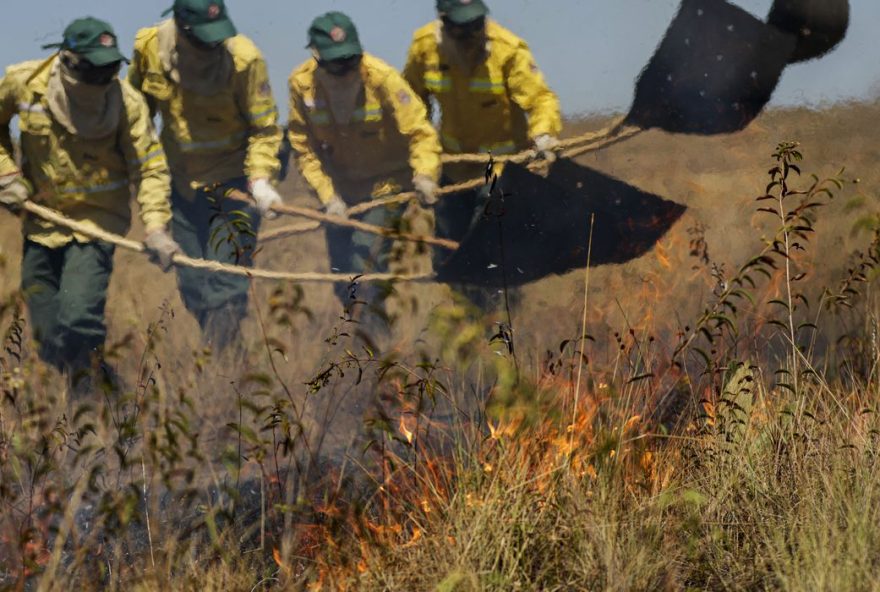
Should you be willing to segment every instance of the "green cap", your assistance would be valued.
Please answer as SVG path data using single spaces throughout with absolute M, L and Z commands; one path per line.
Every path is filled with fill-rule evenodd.
M 88 17 L 74 20 L 65 30 L 63 34 L 64 39 L 61 43 L 45 45 L 43 49 L 54 48 L 67 50 L 80 56 L 96 66 L 103 66 L 122 61 L 128 61 L 119 50 L 115 32 L 109 23 L 92 17 Z
M 202 42 L 208 44 L 219 43 L 237 35 L 237 31 L 228 14 L 224 0 L 175 0 L 174 5 L 163 13 L 163 17 L 173 12 L 176 19 L 182 24 L 191 28 L 194 35 Z
M 359 39 L 358 32 L 350 18 L 341 12 L 329 12 L 313 20 L 308 32 L 309 40 L 308 47 L 315 49 L 318 53 L 319 58 L 324 61 L 330 61 L 364 54 Z
M 486 16 L 489 12 L 488 8 L 483 0 L 437 0 L 437 12 L 442 16 L 447 18 L 453 22 L 459 24 L 465 24 Z

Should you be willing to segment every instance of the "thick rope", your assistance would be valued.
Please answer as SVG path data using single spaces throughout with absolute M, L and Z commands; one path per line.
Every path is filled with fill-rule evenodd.
M 426 235 L 419 235 L 397 231 L 392 229 L 363 222 L 345 217 L 331 215 L 311 208 L 288 205 L 277 205 L 272 207 L 272 211 L 281 214 L 304 217 L 320 222 L 326 222 L 338 226 L 347 227 L 392 239 L 433 245 L 454 251 L 460 247 L 458 242 Z M 239 201 L 252 202 L 250 195 L 234 189 L 226 192 L 226 196 Z
M 322 224 L 317 221 L 310 221 L 281 227 L 272 230 L 261 232 L 259 238 L 260 242 L 266 242 L 306 233 L 314 231 L 322 228 Z
M 565 150 L 560 153 L 560 158 L 572 159 L 585 154 L 603 149 L 632 138 L 644 131 L 643 128 L 635 126 L 619 127 L 615 134 L 601 139 L 591 144 L 575 147 Z
M 537 154 L 533 148 L 513 155 L 505 156 L 493 156 L 489 154 L 445 154 L 442 158 L 443 164 L 487 164 L 491 161 L 498 163 L 510 163 L 523 164 L 535 158 Z M 556 149 L 560 153 L 567 150 L 594 143 L 616 135 L 625 118 L 621 117 L 614 120 L 612 124 L 602 129 L 586 133 L 560 141 Z
M 355 205 L 347 210 L 348 215 L 359 215 L 377 208 L 405 203 L 418 198 L 416 192 L 407 192 L 392 195 Z M 281 227 L 260 235 L 260 241 L 270 241 L 316 230 L 322 227 L 320 221 L 310 223 L 302 223 Z M 475 179 L 467 182 L 442 187 L 436 195 L 440 197 L 477 188 L 485 184 L 485 180 Z M 454 250 L 458 248 L 458 244 L 451 240 L 433 238 L 429 240 L 424 240 L 425 236 L 415 242 L 424 242 L 428 244 L 433 244 Z M 288 206 L 271 208 L 277 213 L 291 215 L 288 211 Z M 318 211 L 310 208 L 301 208 L 309 213 L 307 217 L 317 219 L 317 217 L 311 214 Z M 344 225 L 349 226 L 350 219 L 345 218 L 328 217 L 341 222 L 346 221 Z M 406 235 L 396 235 L 406 241 Z M 411 234 L 409 238 L 415 238 Z
M 403 274 L 381 273 L 360 275 L 352 274 L 308 272 L 297 273 L 283 272 L 240 266 L 193 258 L 180 254 L 174 254 L 173 259 L 174 265 L 251 278 L 301 283 L 336 283 L 396 281 L 407 282 L 428 280 L 433 277 L 429 274 Z M 56 211 L 28 200 L 23 206 L 26 211 L 51 223 L 80 234 L 94 240 L 99 240 L 129 251 L 146 254 L 146 247 L 141 243 L 71 219 Z
M 612 125 L 600 131 L 592 132 L 561 142 L 559 146 L 559 157 L 570 159 L 591 152 L 600 150 L 638 135 L 643 129 L 635 126 L 621 126 L 622 118 Z M 351 215 L 358 215 L 380 207 L 404 203 L 419 197 L 415 192 L 407 192 L 380 198 L 353 206 L 347 211 Z M 271 241 L 321 229 L 321 223 L 300 223 L 278 228 L 261 235 L 260 241 Z M 483 179 L 474 179 L 469 181 L 442 187 L 436 195 L 442 197 L 480 187 L 487 182 Z M 448 155 L 444 157 L 444 162 L 467 162 L 488 164 L 489 160 L 475 160 L 489 155 Z M 495 159 L 495 162 L 521 162 L 527 162 L 535 156 L 529 151 L 516 156 Z M 447 160 L 447 157 L 456 158 L 466 156 L 469 160 Z M 272 208 L 279 213 L 288 214 L 285 208 Z M 311 213 L 317 210 L 302 208 Z

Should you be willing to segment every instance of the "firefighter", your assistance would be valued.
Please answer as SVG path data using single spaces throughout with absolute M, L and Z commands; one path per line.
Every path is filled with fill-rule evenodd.
M 441 141 L 446 154 L 489 153 L 498 156 L 534 149 L 538 156 L 552 161 L 561 127 L 561 117 L 558 99 L 548 87 L 526 43 L 488 17 L 488 9 L 483 0 L 436 0 L 439 19 L 415 31 L 404 72 L 405 78 L 429 108 L 433 101 L 439 108 Z M 457 182 L 481 175 L 480 165 L 446 167 L 445 173 Z
M 162 16 L 173 15 L 156 26 L 138 31 L 128 80 L 145 95 L 154 113 L 161 113 L 163 142 L 172 175 L 172 233 L 186 254 L 192 257 L 252 266 L 256 235 L 262 219 L 281 199 L 273 184 L 280 169 L 278 157 L 282 134 L 277 122 L 278 114 L 264 59 L 252 41 L 237 33 L 223 0 L 178 0 Z M 183 301 L 200 323 L 204 342 L 218 352 L 233 343 L 240 345 L 240 323 L 247 313 L 249 280 L 245 278 L 199 270 L 178 268 L 178 282 Z M 222 197 L 225 189 L 237 189 L 252 195 L 256 207 Z
M 436 7 L 439 19 L 415 31 L 404 71 L 405 78 L 430 110 L 432 105 L 439 108 L 440 137 L 445 154 L 484 153 L 500 156 L 533 150 L 536 157 L 552 163 L 561 130 L 561 117 L 558 99 L 548 87 L 526 43 L 488 17 L 489 10 L 483 0 L 437 0 Z M 490 183 L 469 198 L 457 198 L 436 221 L 441 234 L 458 239 L 464 236 L 476 218 L 488 209 Z M 482 177 L 487 173 L 484 165 L 452 163 L 444 166 L 444 181 L 455 183 Z M 494 307 L 498 294 L 482 289 L 457 286 L 473 303 L 487 311 Z M 503 167 L 495 165 L 493 174 L 500 174 Z
M 364 220 L 372 224 L 404 227 L 407 231 L 425 234 L 433 232 L 433 215 L 421 207 L 433 205 L 437 199 L 441 148 L 436 131 L 428 120 L 424 105 L 397 71 L 383 61 L 363 51 L 355 26 L 347 15 L 332 11 L 315 19 L 308 32 L 309 44 L 314 56 L 293 71 L 289 79 L 290 101 L 289 137 L 298 168 L 328 213 L 346 217 L 348 207 L 361 202 L 406 190 L 415 190 L 421 199 L 406 206 L 375 209 L 365 215 Z M 331 267 L 340 271 L 355 273 L 386 270 L 406 272 L 417 254 L 404 244 L 390 246 L 382 238 L 341 227 L 328 227 L 326 235 Z M 345 306 L 349 305 L 350 291 L 343 285 L 338 285 L 335 290 Z
M 131 187 L 135 187 L 141 220 L 145 226 L 147 251 L 166 271 L 179 247 L 165 229 L 171 217 L 169 202 L 170 182 L 165 155 L 152 126 L 149 110 L 142 96 L 117 76 L 124 58 L 120 52 L 114 31 L 108 23 L 90 17 L 74 21 L 65 29 L 62 42 L 53 46 L 59 51 L 46 60 L 30 61 L 9 67 L 0 81 L 0 204 L 18 212 L 27 200 L 46 205 L 87 226 L 123 235 L 129 230 Z M 24 241 L 20 282 L 42 358 L 72 376 L 100 356 L 106 335 L 104 312 L 115 247 L 28 215 L 23 220 Z M 21 166 L 14 159 L 9 123 L 17 115 L 20 132 Z

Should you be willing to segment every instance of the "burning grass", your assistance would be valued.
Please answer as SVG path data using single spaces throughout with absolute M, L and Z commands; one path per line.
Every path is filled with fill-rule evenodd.
M 813 249 L 817 224 L 835 196 L 851 190 L 844 171 L 823 179 L 803 173 L 799 146 L 788 143 L 775 152 L 769 184 L 754 206 L 770 230 L 733 272 L 713 262 L 699 226 L 688 233 L 692 271 L 712 287 L 696 318 L 671 322 L 649 310 L 606 339 L 594 337 L 592 314 L 576 315 L 569 335 L 534 363 L 521 359 L 515 330 L 456 301 L 434 310 L 428 330 L 406 348 L 375 345 L 345 313 L 322 338 L 320 362 L 294 381 L 283 370 L 296 357 L 301 323 L 313 316 L 301 291 L 279 290 L 269 297 L 240 376 L 229 376 L 233 362 L 196 349 L 188 374 L 167 353 L 165 341 L 177 322 L 168 308 L 147 329 L 120 340 L 108 352 L 133 380 L 121 394 L 102 389 L 95 397 L 70 402 L 61 380 L 34 359 L 16 296 L 0 305 L 5 350 L 0 362 L 0 590 L 428 590 L 442 592 L 489 590 L 871 590 L 878 578 L 880 490 L 878 486 L 877 311 L 872 285 L 880 259 L 875 216 L 860 221 L 875 234 L 828 288 L 811 281 L 824 258 Z M 662 273 L 671 266 L 666 245 L 653 254 L 660 266 L 645 297 L 663 298 Z M 348 430 L 328 436 L 328 426 L 341 424 Z M 590 312 L 588 270 L 584 303 Z

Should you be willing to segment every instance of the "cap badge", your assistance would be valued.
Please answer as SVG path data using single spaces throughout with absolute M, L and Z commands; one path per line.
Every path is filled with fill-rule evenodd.
M 345 31 L 341 27 L 337 26 L 332 28 L 329 34 L 332 40 L 336 43 L 340 43 L 345 41 L 347 36 Z
M 99 38 L 99 43 L 104 47 L 110 48 L 115 46 L 115 41 L 113 36 L 107 33 L 103 33 Z
M 220 16 L 221 12 L 220 6 L 216 4 L 211 4 L 207 10 L 207 15 L 211 20 L 216 19 Z

